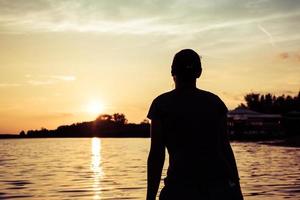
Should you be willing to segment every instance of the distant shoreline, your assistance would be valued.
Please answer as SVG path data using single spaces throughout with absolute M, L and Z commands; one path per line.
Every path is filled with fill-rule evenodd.
M 270 145 L 275 146 L 292 147 L 299 147 L 300 149 L 300 136 L 293 136 L 295 137 L 291 137 L 279 140 L 269 141 L 262 142 L 262 144 Z
M 0 140 L 3 139 L 34 139 L 51 138 L 91 138 L 95 137 L 102 138 L 151 138 L 148 136 L 120 136 L 116 137 L 110 136 L 99 136 L 101 137 L 94 135 L 96 136 L 59 136 L 43 137 L 33 137 L 23 136 L 12 134 L 0 134 Z
M 292 136 L 294 137 L 282 138 L 238 138 L 240 139 L 235 138 L 231 138 L 230 141 L 233 142 L 254 142 L 266 145 L 276 146 L 289 147 L 299 147 L 300 149 L 300 136 Z M 122 138 L 122 139 L 129 138 L 149 138 L 151 137 L 145 136 L 138 136 L 140 137 L 134 136 L 112 137 L 105 136 L 105 137 L 94 136 L 70 137 L 26 137 L 14 134 L 0 134 L 0 140 L 3 139 L 40 139 L 59 138 L 91 138 L 95 137 L 104 138 L 117 138 L 115 139 Z

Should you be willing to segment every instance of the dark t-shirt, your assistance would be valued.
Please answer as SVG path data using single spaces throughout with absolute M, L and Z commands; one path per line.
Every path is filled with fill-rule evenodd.
M 222 124 L 227 113 L 227 109 L 225 105 L 219 97 L 209 92 L 195 88 L 188 90 L 173 90 L 163 94 L 154 99 L 151 106 L 147 117 L 152 120 L 156 119 L 162 121 L 162 131 L 164 143 L 169 153 L 169 165 L 167 178 L 168 182 L 185 181 L 189 182 L 203 180 L 226 179 L 229 175 L 229 169 L 222 151 L 222 140 L 224 132 L 222 128 Z

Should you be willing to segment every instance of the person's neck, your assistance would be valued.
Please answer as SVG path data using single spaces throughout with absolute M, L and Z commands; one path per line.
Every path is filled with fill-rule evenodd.
M 196 79 L 195 81 L 181 82 L 175 82 L 175 89 L 178 90 L 187 90 L 196 89 Z

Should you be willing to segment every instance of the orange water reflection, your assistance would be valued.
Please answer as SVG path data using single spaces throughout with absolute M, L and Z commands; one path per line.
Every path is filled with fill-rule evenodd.
M 129 199 L 136 200 L 145 199 L 146 191 L 147 155 L 149 151 L 150 139 L 124 138 L 50 138 L 47 139 L 0 140 L 0 199 L 9 199 L 18 198 L 34 200 L 47 199 L 72 199 L 76 200 L 93 199 L 110 200 Z M 259 143 L 245 142 L 233 142 L 232 144 L 239 169 L 242 189 L 246 200 L 273 200 L 300 199 L 300 153 L 299 148 L 264 145 Z M 168 164 L 166 157 L 163 175 L 165 177 Z
M 98 138 L 92 138 L 91 153 L 91 170 L 93 171 L 93 175 L 94 179 L 93 186 L 94 194 L 93 199 L 100 199 L 101 195 L 101 178 L 103 174 L 103 173 L 101 165 L 101 156 L 100 152 L 101 150 L 101 140 Z

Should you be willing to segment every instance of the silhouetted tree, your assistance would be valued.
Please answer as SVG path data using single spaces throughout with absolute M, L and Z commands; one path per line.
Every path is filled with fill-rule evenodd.
M 144 119 L 140 124 L 150 124 L 150 121 L 148 119 Z
M 297 96 L 293 97 L 289 95 L 287 96 L 284 95 L 278 96 L 273 95 L 269 93 L 265 95 L 263 94 L 253 93 L 247 94 L 244 98 L 246 102 L 246 105 L 242 104 L 239 106 L 248 108 L 252 110 L 264 113 L 269 113 L 284 114 L 291 111 L 300 111 L 300 91 Z
M 259 97 L 260 95 L 256 93 L 250 93 L 252 94 L 247 94 L 244 98 L 247 104 L 247 107 L 251 109 L 252 110 L 260 111 L 258 110 L 260 110 L 260 106 L 259 103 L 260 105 Z
M 115 123 L 123 125 L 127 123 L 127 120 L 124 114 L 116 113 L 114 114 L 113 114 L 112 118 Z
M 19 136 L 24 137 L 26 135 L 24 130 L 22 130 L 19 134 Z

